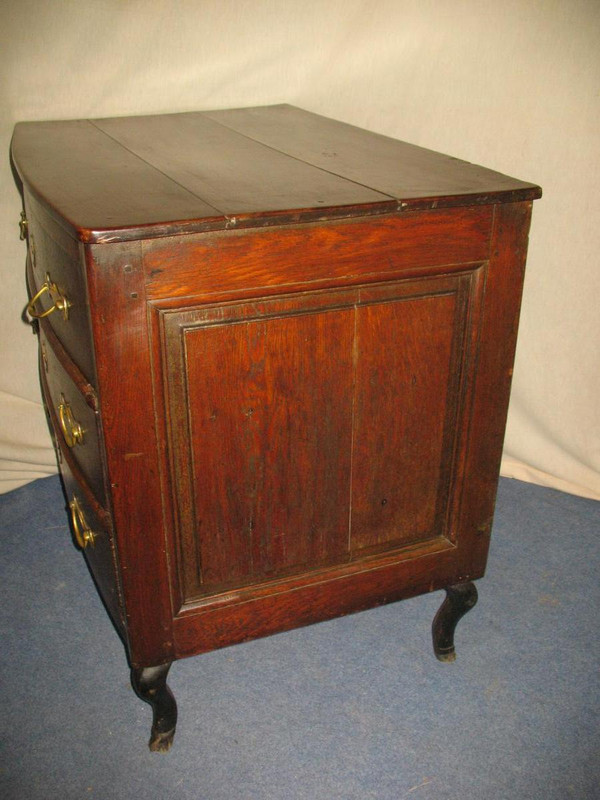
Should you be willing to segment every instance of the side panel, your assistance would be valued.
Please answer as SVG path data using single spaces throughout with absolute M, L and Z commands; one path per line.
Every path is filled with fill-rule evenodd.
M 242 267 L 225 247 L 217 257 L 236 279 L 220 288 L 220 270 L 180 287 L 175 296 L 153 280 L 137 246 L 103 245 L 90 251 L 88 266 L 98 360 L 100 399 L 109 445 L 108 464 L 126 601 L 132 633 L 132 661 L 142 664 L 184 656 L 479 577 L 484 571 L 508 398 L 530 209 L 529 203 L 496 208 L 493 252 L 484 247 L 485 232 L 465 234 L 462 263 L 444 259 L 422 268 L 400 254 L 387 273 L 380 261 L 347 269 L 330 253 L 323 281 L 271 272 L 269 292 L 257 288 L 250 259 Z M 320 496 L 313 509 L 300 484 L 316 448 L 325 467 L 317 478 L 332 496 L 333 509 Z M 195 247 L 181 239 L 170 255 L 193 276 L 207 268 Z M 374 416 L 398 418 L 388 438 L 380 439 Z M 384 514 L 392 498 L 390 527 L 374 525 L 376 501 Z M 403 357 L 401 348 L 434 323 L 440 327 L 427 344 L 428 329 Z M 323 538 L 310 525 L 313 510 L 330 527 Z M 319 258 L 303 250 L 300 236 L 286 258 Z M 255 402 L 279 397 L 291 400 L 289 411 Z M 393 394 L 400 396 L 405 418 L 393 414 Z M 395 342 L 387 361 L 381 354 L 381 339 Z M 225 536 L 218 517 L 236 522 Z M 341 533 L 345 517 L 349 522 L 345 553 Z M 283 234 L 272 229 L 271 234 L 274 252 Z M 257 532 L 256 520 L 271 531 L 266 538 Z M 431 231 L 412 247 L 425 249 Z M 327 397 L 314 392 L 317 384 L 327 386 Z M 375 452 L 378 460 L 372 475 L 368 465 Z M 309 481 L 306 494 L 320 494 Z M 261 491 L 271 507 L 257 502 Z
M 526 202 L 495 207 L 490 261 L 471 274 L 468 306 L 458 316 L 466 320 L 461 345 L 465 353 L 457 388 L 447 390 L 456 398 L 458 413 L 453 424 L 452 400 L 447 404 L 444 452 L 453 454 L 441 467 L 441 481 L 446 485 L 449 501 L 438 505 L 437 520 L 443 519 L 447 536 L 405 546 L 400 555 L 392 549 L 386 554 L 364 557 L 354 562 L 241 591 L 232 591 L 183 610 L 173 624 L 177 654 L 184 656 L 325 619 L 440 588 L 453 583 L 481 578 L 485 571 L 508 404 L 532 203 Z M 448 434 L 454 424 L 462 433 L 452 441 Z
M 449 526 L 452 484 L 466 439 L 465 400 L 469 394 L 475 360 L 468 328 L 477 325 L 483 265 L 444 277 L 396 282 L 174 311 L 157 312 L 164 344 L 162 351 L 170 474 L 176 511 L 175 542 L 181 602 L 185 604 L 224 591 L 285 578 L 315 569 L 337 568 L 394 551 L 399 559 L 406 547 L 444 537 L 450 544 L 456 535 Z

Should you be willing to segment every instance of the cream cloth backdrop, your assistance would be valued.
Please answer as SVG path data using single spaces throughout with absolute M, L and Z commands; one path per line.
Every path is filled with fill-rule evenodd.
M 600 183 L 600 4 L 595 0 L 302 0 L 168 0 L 6 0 L 0 5 L 1 139 L 0 245 L 1 249 L 0 492 L 56 470 L 38 389 L 35 339 L 19 319 L 25 299 L 23 246 L 16 235 L 20 201 L 8 163 L 11 129 L 18 120 L 94 117 L 256 105 L 285 102 L 478 163 L 543 186 L 544 198 L 535 204 L 524 300 L 503 467 L 503 473 L 600 499 L 598 344 L 600 340 L 598 187 Z

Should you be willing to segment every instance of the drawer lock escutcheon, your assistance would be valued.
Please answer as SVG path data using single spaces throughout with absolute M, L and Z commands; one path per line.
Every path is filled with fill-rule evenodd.
M 39 290 L 31 299 L 27 306 L 27 312 L 31 318 L 38 319 L 46 317 L 57 310 L 61 312 L 64 320 L 68 320 L 69 313 L 69 309 L 72 305 L 65 295 L 63 295 L 56 284 L 51 279 L 47 272 L 46 278 Z M 45 293 L 49 294 L 53 304 L 50 308 L 40 311 L 35 311 L 35 305 Z
M 69 504 L 71 515 L 72 524 L 77 544 L 82 550 L 89 546 L 94 546 L 96 534 L 90 529 L 88 525 L 82 510 L 76 497 L 74 495 L 72 500 Z
M 45 373 L 46 371 L 47 373 L 49 369 L 49 365 L 46 347 L 44 342 L 42 342 L 41 345 L 41 358 Z
M 61 401 L 58 407 L 60 426 L 67 446 L 71 448 L 78 444 L 83 444 L 84 431 L 80 423 L 75 420 L 70 406 L 63 395 L 61 395 Z

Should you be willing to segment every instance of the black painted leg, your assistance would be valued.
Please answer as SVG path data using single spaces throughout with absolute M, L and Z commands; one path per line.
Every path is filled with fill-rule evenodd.
M 149 745 L 150 751 L 161 752 L 168 752 L 173 742 L 177 719 L 177 706 L 173 695 L 166 682 L 167 674 L 172 664 L 170 663 L 158 666 L 132 669 L 131 674 L 132 685 L 135 691 L 140 698 L 151 705 L 153 710 L 153 721 Z
M 478 594 L 475 586 L 472 582 L 468 582 L 446 587 L 446 596 L 434 619 L 432 627 L 433 644 L 436 657 L 441 661 L 454 661 L 456 657 L 454 642 L 454 634 L 458 621 L 477 604 Z

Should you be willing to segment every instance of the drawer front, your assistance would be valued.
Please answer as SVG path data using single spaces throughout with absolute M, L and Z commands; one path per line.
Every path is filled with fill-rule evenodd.
M 53 346 L 53 342 L 42 327 L 40 331 L 40 341 L 43 377 L 46 385 L 46 401 L 49 406 L 52 423 L 61 447 L 68 450 L 101 505 L 106 506 L 106 495 L 100 444 L 98 415 L 90 405 L 93 401 L 93 396 L 88 393 L 87 398 L 82 393 L 82 387 L 78 385 L 67 371 L 68 363 L 63 364 Z
M 66 233 L 32 197 L 26 196 L 27 234 L 30 268 L 28 277 L 31 296 L 41 293 L 32 309 L 33 315 L 46 314 L 45 318 L 54 331 L 69 355 L 89 382 L 95 386 L 95 372 L 85 274 L 78 243 L 70 237 Z M 56 304 L 60 307 L 50 311 Z
M 82 480 L 81 476 L 75 477 L 78 468 L 70 461 L 70 456 L 62 447 L 59 451 L 60 469 L 67 498 L 71 527 L 76 544 L 83 552 L 97 588 L 115 625 L 122 634 L 125 629 L 125 616 L 119 577 L 117 554 L 109 516 L 96 502 L 89 489 Z

